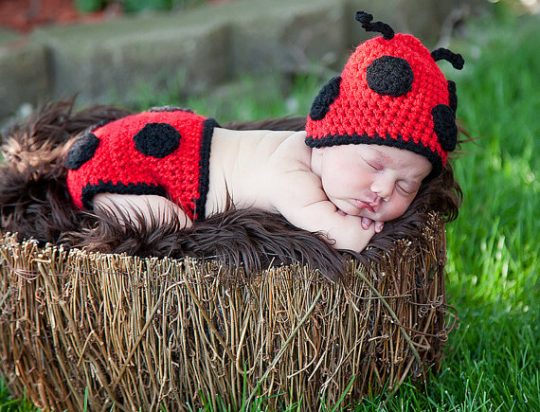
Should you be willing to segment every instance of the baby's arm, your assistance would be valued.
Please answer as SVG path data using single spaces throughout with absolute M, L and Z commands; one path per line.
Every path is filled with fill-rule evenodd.
M 375 224 L 363 225 L 361 217 L 339 213 L 335 205 L 328 200 L 322 200 L 320 201 L 302 206 L 295 210 L 285 211 L 284 215 L 290 222 L 296 226 L 313 232 L 317 231 L 322 232 L 327 235 L 330 240 L 334 241 L 333 248 L 340 249 L 346 249 L 358 252 L 364 250 L 375 233 Z
M 95 196 L 93 200 L 94 204 L 94 208 L 97 212 L 104 211 L 114 216 L 122 224 L 134 224 L 140 228 L 142 224 L 150 225 L 153 223 L 160 225 L 173 222 L 177 220 L 182 228 L 192 226 L 192 222 L 179 206 L 164 197 L 155 195 L 133 195 L 106 193 L 102 193 Z
M 300 228 L 313 232 L 323 232 L 330 240 L 336 242 L 332 245 L 337 249 L 346 249 L 360 252 L 366 247 L 373 236 L 380 228 L 373 222 L 363 222 L 361 217 L 341 213 L 333 203 L 329 201 L 320 185 L 320 181 L 313 173 L 297 171 L 288 175 L 287 180 L 288 184 L 284 186 L 285 192 L 274 202 L 279 213 L 283 215 L 290 223 Z

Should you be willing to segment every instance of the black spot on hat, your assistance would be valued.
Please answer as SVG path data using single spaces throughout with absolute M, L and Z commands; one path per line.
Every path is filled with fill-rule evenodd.
M 319 120 L 323 119 L 330 109 L 330 105 L 334 102 L 339 95 L 340 88 L 341 78 L 340 76 L 336 76 L 328 81 L 321 89 L 312 104 L 310 111 L 310 115 L 311 119 L 315 120 Z
M 73 145 L 70 149 L 67 156 L 66 160 L 64 164 L 66 168 L 73 170 L 79 169 L 82 165 L 90 160 L 94 156 L 95 152 L 99 145 L 99 139 L 92 133 L 87 133 L 79 138 Z
M 390 56 L 383 56 L 374 60 L 367 68 L 367 79 L 368 85 L 371 89 L 379 94 L 397 97 L 406 94 L 411 90 L 414 77 L 412 69 L 408 62 L 401 58 Z
M 449 106 L 456 114 L 458 102 L 456 90 L 456 85 L 454 81 L 449 80 L 448 82 L 449 102 Z
M 134 136 L 135 148 L 141 153 L 147 156 L 158 158 L 162 158 L 172 153 L 179 147 L 181 136 L 179 132 L 172 126 L 166 123 L 148 123 Z
M 457 129 L 454 112 L 448 105 L 439 104 L 432 109 L 432 115 L 434 123 L 434 130 L 438 138 L 442 148 L 446 151 L 452 151 L 455 149 L 457 142 Z

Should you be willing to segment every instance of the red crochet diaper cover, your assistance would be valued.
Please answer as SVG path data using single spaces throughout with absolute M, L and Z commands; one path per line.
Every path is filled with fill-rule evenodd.
M 70 149 L 65 164 L 68 169 L 67 178 L 68 190 L 76 207 L 89 209 L 93 209 L 92 200 L 97 193 L 137 194 L 142 195 L 160 195 L 168 198 L 178 204 L 191 220 L 201 220 L 205 219 L 205 205 L 209 182 L 209 160 L 213 129 L 218 126 L 215 120 L 195 114 L 188 110 L 165 107 L 131 115 L 92 129 L 79 138 Z

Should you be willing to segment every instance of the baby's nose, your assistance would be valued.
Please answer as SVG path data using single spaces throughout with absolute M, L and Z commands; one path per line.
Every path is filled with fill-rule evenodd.
M 379 198 L 385 201 L 389 198 L 393 191 L 394 184 L 390 179 L 386 179 L 382 178 L 373 182 L 371 189 L 377 196 Z

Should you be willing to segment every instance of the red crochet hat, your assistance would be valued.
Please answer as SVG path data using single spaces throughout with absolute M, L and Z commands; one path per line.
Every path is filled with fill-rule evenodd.
M 306 144 L 314 148 L 347 144 L 369 144 L 386 145 L 408 150 L 426 157 L 433 166 L 431 177 L 437 176 L 446 163 L 449 152 L 455 150 L 457 139 L 457 129 L 455 121 L 457 102 L 455 83 L 446 79 L 435 61 L 442 59 L 450 61 L 454 68 L 461 69 L 464 61 L 461 56 L 443 48 L 430 52 L 416 37 L 406 34 L 396 34 L 386 23 L 372 22 L 373 16 L 361 11 L 355 17 L 366 30 L 380 32 L 384 36 L 371 39 L 359 45 L 348 60 L 340 76 L 334 77 L 321 90 L 312 105 L 306 124 Z

